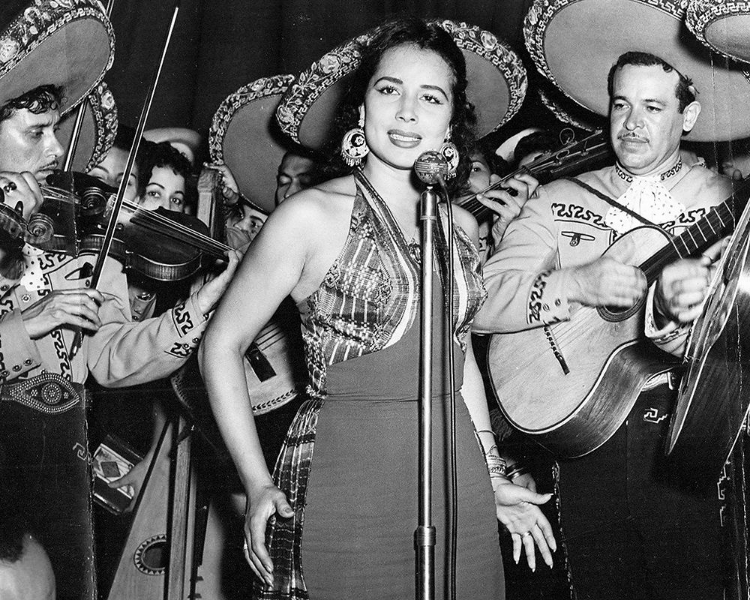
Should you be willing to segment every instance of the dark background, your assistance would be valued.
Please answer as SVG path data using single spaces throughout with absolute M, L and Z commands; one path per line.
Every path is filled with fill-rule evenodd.
M 214 113 L 224 99 L 240 87 L 260 77 L 286 73 L 296 74 L 335 46 L 382 22 L 387 17 L 408 12 L 424 17 L 437 17 L 465 21 L 493 32 L 505 41 L 526 59 L 522 36 L 522 20 L 532 0 L 183 0 L 147 127 L 181 126 L 195 129 L 205 136 Z M 105 78 L 114 94 L 122 122 L 135 126 L 165 38 L 173 8 L 172 0 L 114 0 L 112 19 L 117 38 L 114 65 Z

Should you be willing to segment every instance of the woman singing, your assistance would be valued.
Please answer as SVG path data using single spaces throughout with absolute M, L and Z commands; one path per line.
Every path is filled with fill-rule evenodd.
M 378 28 L 365 47 L 337 117 L 349 129 L 340 148 L 350 173 L 295 194 L 275 210 L 248 251 L 202 342 L 202 368 L 213 410 L 248 496 L 245 529 L 249 562 L 263 584 L 256 587 L 256 598 L 404 600 L 415 596 L 414 530 L 417 524 L 420 265 L 418 207 L 422 187 L 412 173 L 415 161 L 425 150 L 437 150 L 451 140 L 460 151 L 470 146 L 473 98 L 467 98 L 466 60 L 445 25 L 413 19 L 395 21 Z M 524 547 L 530 565 L 534 565 L 536 545 L 549 565 L 555 544 L 549 525 L 537 506 L 550 498 L 508 482 L 492 435 L 481 379 L 469 343 L 468 327 L 484 296 L 476 249 L 478 225 L 469 213 L 455 207 L 453 304 L 457 313 L 447 336 L 441 285 L 435 284 L 433 332 L 433 521 L 437 529 L 435 591 L 442 598 L 446 564 L 445 551 L 447 475 L 445 467 L 447 374 L 446 339 L 456 348 L 458 513 L 457 598 L 496 600 L 505 594 L 497 532 L 497 518 L 512 532 L 517 557 Z M 311 399 L 302 405 L 288 433 L 272 478 L 266 469 L 250 407 L 242 363 L 244 351 L 287 294 L 296 301 L 302 317 Z M 447 220 L 442 215 L 437 228 L 436 280 L 445 283 Z

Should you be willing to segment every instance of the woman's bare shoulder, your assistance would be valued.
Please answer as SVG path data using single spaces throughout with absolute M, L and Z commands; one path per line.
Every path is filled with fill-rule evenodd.
M 467 210 L 454 204 L 452 207 L 455 224 L 462 228 L 473 240 L 478 234 L 478 224 L 474 215 Z

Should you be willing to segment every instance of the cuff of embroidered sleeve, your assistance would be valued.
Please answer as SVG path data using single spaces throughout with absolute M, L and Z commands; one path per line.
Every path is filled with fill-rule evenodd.
M 195 293 L 183 303 L 176 305 L 172 310 L 172 316 L 173 324 L 179 337 L 182 338 L 195 335 L 195 329 L 204 329 L 209 316 L 200 311 Z
M 668 342 L 682 335 L 686 335 L 689 330 L 689 325 L 682 325 L 674 321 L 669 321 L 664 327 L 658 328 L 656 322 L 654 301 L 655 285 L 651 285 L 646 300 L 645 329 L 645 336 L 658 344 Z
M 540 272 L 533 281 L 529 295 L 527 319 L 529 324 L 549 324 L 567 320 L 570 316 L 570 308 L 565 291 L 565 286 L 567 274 L 564 270 L 554 270 Z
M 42 358 L 35 344 L 31 339 L 24 325 L 20 311 L 13 311 L 2 318 L 0 330 L 0 341 L 3 350 L 2 354 L 3 362 L 0 366 L 0 381 L 14 378 L 24 374 L 42 365 Z

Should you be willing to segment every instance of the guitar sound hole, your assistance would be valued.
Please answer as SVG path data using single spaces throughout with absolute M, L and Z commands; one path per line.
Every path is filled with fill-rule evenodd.
M 611 322 L 621 322 L 627 320 L 639 311 L 643 306 L 645 302 L 645 298 L 641 298 L 635 305 L 629 308 L 611 307 L 599 307 L 597 311 L 602 319 Z
M 166 535 L 161 534 L 150 538 L 141 543 L 136 550 L 134 557 L 134 561 L 137 568 L 143 573 L 149 575 L 164 575 L 168 562 L 168 548 Z

